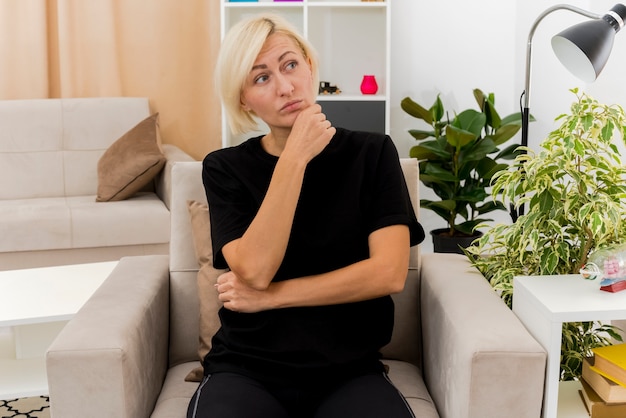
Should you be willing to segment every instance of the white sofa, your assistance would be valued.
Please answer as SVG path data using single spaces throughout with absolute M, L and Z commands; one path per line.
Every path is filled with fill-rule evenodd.
M 0 101 L 0 270 L 111 260 L 130 255 L 168 254 L 170 227 L 168 177 L 172 161 L 193 161 L 192 158 L 173 145 L 162 145 L 167 162 L 165 167 L 149 186 L 125 201 L 96 202 L 98 183 L 98 161 L 111 144 L 150 115 L 148 98 L 92 98 L 13 100 Z

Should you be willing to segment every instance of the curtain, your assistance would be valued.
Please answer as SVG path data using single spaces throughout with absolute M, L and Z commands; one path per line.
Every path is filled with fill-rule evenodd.
M 160 129 L 163 142 L 175 144 L 198 160 L 208 152 L 221 146 L 221 126 L 220 105 L 213 88 L 213 68 L 220 42 L 219 0 L 0 0 L 0 99 L 19 99 L 114 96 L 146 97 L 150 99 L 151 112 L 160 112 Z

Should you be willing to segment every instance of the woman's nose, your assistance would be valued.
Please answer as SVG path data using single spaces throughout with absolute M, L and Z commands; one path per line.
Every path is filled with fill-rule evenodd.
M 281 75 L 280 74 L 277 78 L 277 92 L 280 96 L 289 95 L 293 92 L 294 88 L 293 84 L 289 78 L 285 76 Z

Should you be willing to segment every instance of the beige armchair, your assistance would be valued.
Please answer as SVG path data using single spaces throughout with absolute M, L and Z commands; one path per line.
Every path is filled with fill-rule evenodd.
M 175 163 L 172 171 L 171 244 L 169 256 L 124 257 L 108 279 L 64 329 L 49 349 L 46 360 L 53 418 L 102 418 L 184 417 L 189 400 L 198 384 L 183 380 L 190 370 L 200 365 L 198 354 L 198 301 L 196 279 L 198 268 L 193 245 L 187 200 L 206 201 L 201 179 L 201 162 Z M 544 351 L 464 256 L 448 254 L 420 254 L 414 249 L 405 292 L 394 297 L 396 305 L 396 322 L 392 342 L 382 351 L 392 380 L 405 396 L 417 417 L 480 418 L 511 416 L 537 418 L 541 411 L 546 356 Z M 414 204 L 418 202 L 418 172 L 416 159 L 403 159 L 402 163 Z

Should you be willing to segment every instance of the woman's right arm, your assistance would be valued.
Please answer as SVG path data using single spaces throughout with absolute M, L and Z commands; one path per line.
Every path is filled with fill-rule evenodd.
M 230 268 L 244 283 L 257 290 L 264 290 L 269 286 L 284 258 L 305 173 L 308 162 L 322 151 L 330 141 L 335 132 L 335 128 L 330 128 L 318 105 L 313 105 L 300 113 L 275 167 L 267 192 L 255 217 L 242 237 L 223 245 L 222 252 Z
M 266 195 L 257 214 L 243 236 L 224 245 L 222 252 L 231 270 L 243 281 L 251 287 L 258 290 L 263 290 L 267 288 L 282 262 L 286 249 L 297 203 L 299 196 L 306 165 L 299 161 L 284 159 L 279 158 Z

